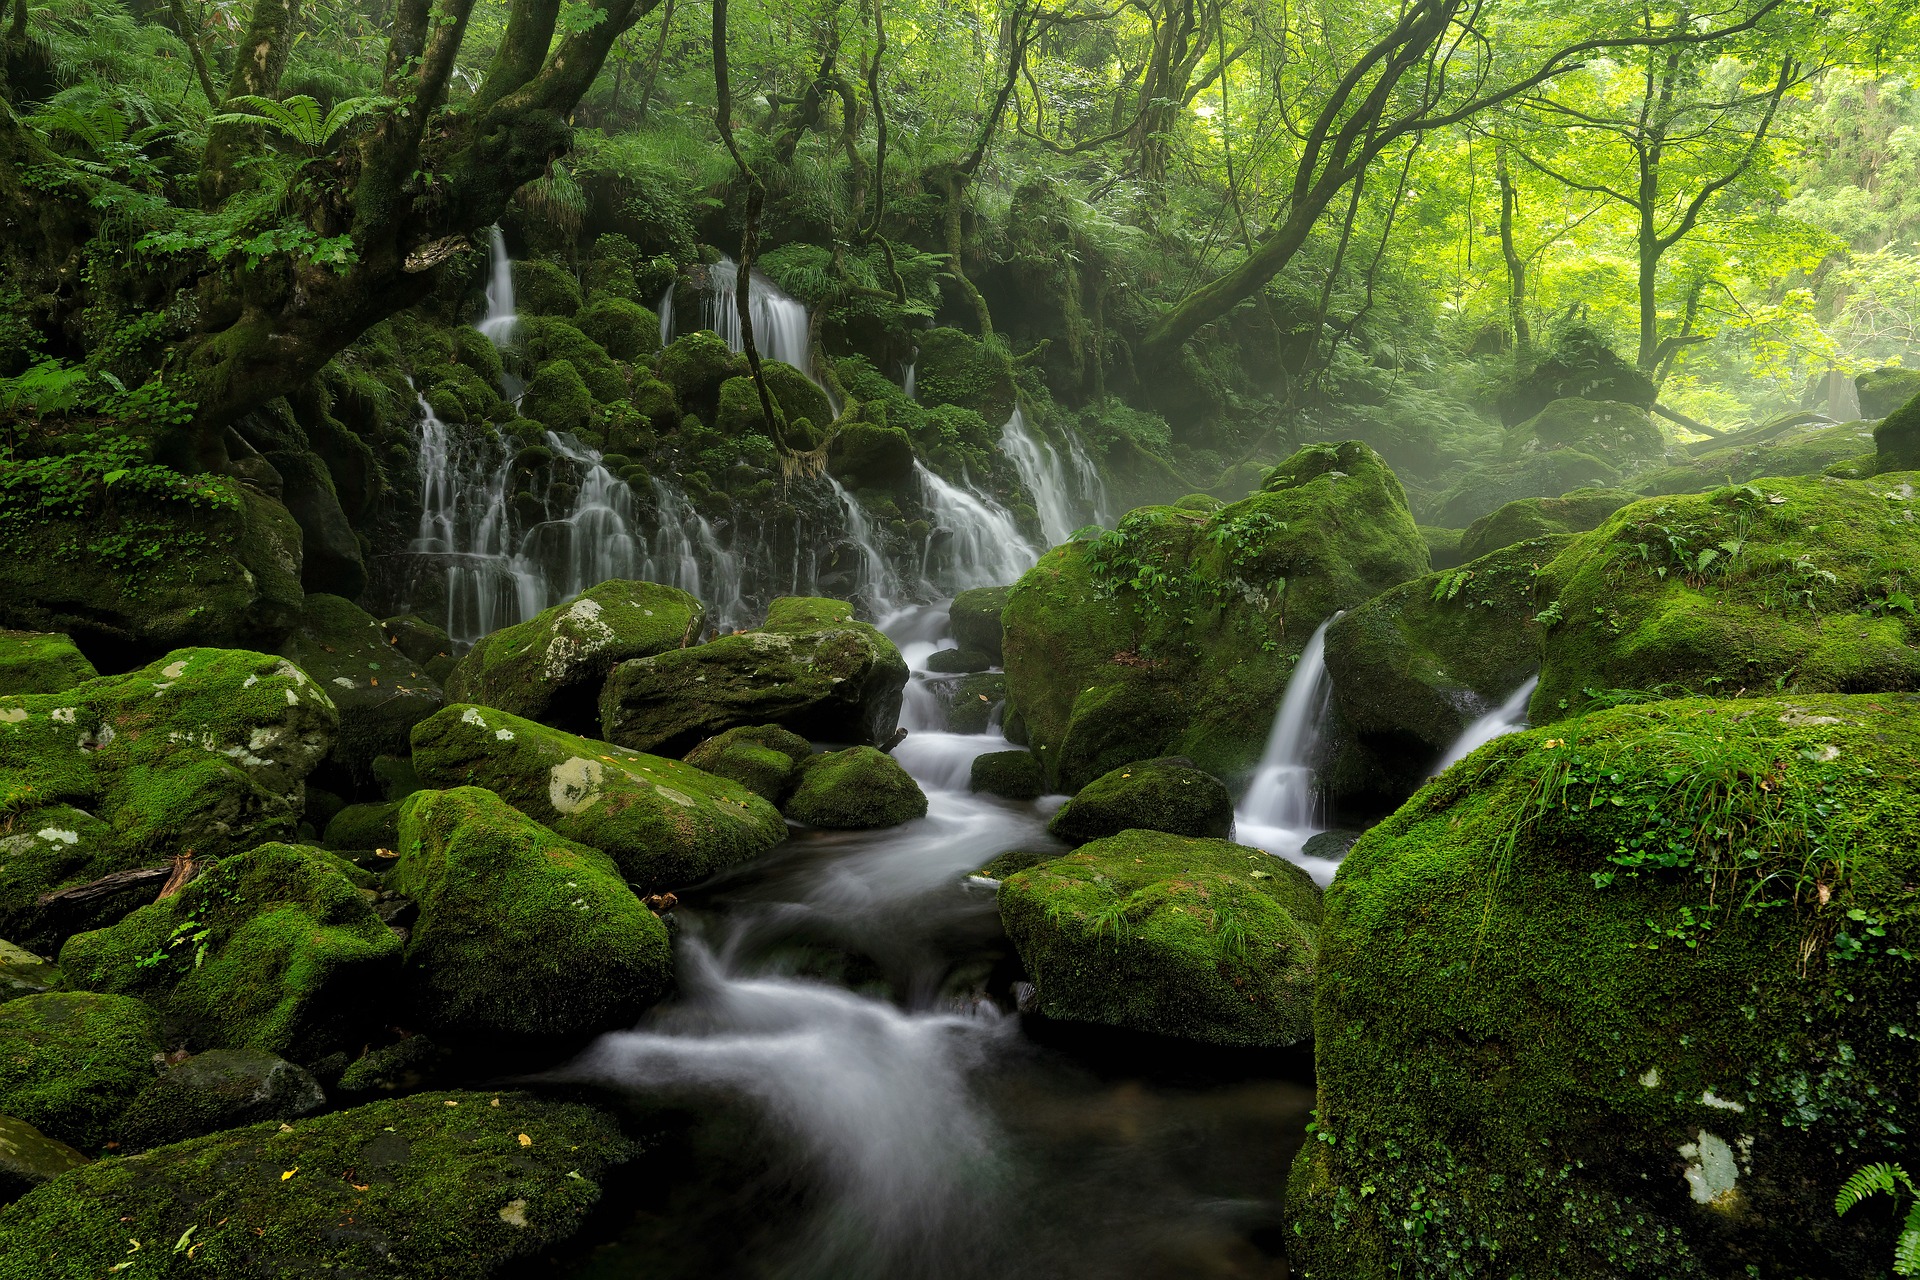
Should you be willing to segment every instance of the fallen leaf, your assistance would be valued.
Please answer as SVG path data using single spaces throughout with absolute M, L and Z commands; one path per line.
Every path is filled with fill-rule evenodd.
M 281 1181 L 285 1181 L 293 1177 L 299 1170 L 297 1166 L 285 1172 L 281 1176 Z
M 518 1142 L 521 1147 L 529 1147 L 533 1144 L 530 1136 L 525 1133 L 518 1134 Z

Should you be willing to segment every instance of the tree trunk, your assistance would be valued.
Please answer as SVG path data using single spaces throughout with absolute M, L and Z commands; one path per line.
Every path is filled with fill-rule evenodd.
M 1517 249 L 1514 226 L 1518 205 L 1518 196 L 1508 168 L 1504 144 L 1496 144 L 1496 177 L 1500 189 L 1501 207 L 1499 230 L 1502 251 L 1509 276 L 1509 314 L 1517 359 L 1523 360 L 1531 353 L 1532 343 L 1530 327 L 1526 312 L 1527 288 L 1527 263 Z

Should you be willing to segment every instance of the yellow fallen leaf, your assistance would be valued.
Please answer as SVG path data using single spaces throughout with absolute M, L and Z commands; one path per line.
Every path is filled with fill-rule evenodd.
M 523 1147 L 530 1147 L 532 1144 L 532 1139 L 525 1133 L 518 1134 L 518 1143 Z
M 293 1177 L 299 1170 L 297 1166 L 285 1172 L 280 1176 L 283 1182 Z

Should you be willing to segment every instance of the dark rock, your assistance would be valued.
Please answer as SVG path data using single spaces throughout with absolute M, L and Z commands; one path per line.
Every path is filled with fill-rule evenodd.
M 324 1090 L 307 1071 L 272 1054 L 250 1049 L 211 1049 L 184 1060 L 148 1084 L 130 1104 L 119 1126 L 123 1152 L 140 1150 L 265 1120 L 286 1121 L 318 1112 L 327 1104 Z

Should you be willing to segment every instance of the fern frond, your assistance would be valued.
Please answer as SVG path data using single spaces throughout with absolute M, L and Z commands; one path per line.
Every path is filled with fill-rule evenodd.
M 1910 1208 L 1900 1236 L 1896 1244 L 1894 1270 L 1897 1276 L 1920 1276 L 1920 1199 Z
M 1861 1168 L 1848 1178 L 1836 1196 L 1835 1207 L 1836 1215 L 1843 1215 L 1862 1201 L 1876 1194 L 1898 1195 L 1902 1187 L 1911 1192 L 1914 1188 L 1913 1182 L 1901 1166 L 1887 1162 L 1878 1162 Z

